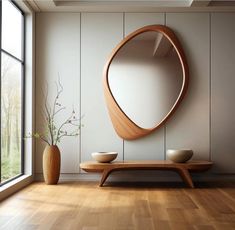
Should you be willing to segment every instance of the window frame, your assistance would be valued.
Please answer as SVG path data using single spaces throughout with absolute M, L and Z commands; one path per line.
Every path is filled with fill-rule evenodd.
M 9 56 L 21 64 L 21 116 L 21 140 L 20 144 L 21 152 L 21 172 L 17 175 L 15 176 L 10 178 L 3 182 L 1 182 L 2 171 L 1 160 L 1 147 L 0 150 L 0 187 L 24 175 L 25 169 L 25 148 L 24 144 L 25 124 L 25 68 L 26 38 L 26 28 L 25 24 L 26 24 L 25 14 L 19 6 L 12 0 L 8 0 L 21 14 L 22 18 L 21 22 L 22 26 L 22 30 L 21 33 L 22 39 L 21 48 L 22 52 L 21 59 L 18 58 L 13 55 L 2 48 L 2 17 L 0 20 L 0 47 L 1 53 L 5 53 L 4 54 Z M 0 1 L 0 10 L 2 16 L 2 1 Z M 3 55 L 0 55 L 0 73 L 1 71 L 1 67 L 2 63 L 1 56 Z M 1 79 L 0 81 L 0 101 L 1 99 Z M 0 145 L 2 141 L 1 134 L 1 128 L 0 130 Z M 0 114 L 0 125 L 1 123 L 1 112 Z

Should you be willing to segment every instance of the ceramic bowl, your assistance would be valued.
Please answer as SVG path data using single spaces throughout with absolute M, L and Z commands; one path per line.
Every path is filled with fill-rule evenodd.
M 172 161 L 176 163 L 184 163 L 188 161 L 193 155 L 193 151 L 191 150 L 179 150 L 181 149 L 177 150 L 170 149 L 168 150 L 167 151 L 167 157 Z
M 115 160 L 118 154 L 117 152 L 94 152 L 93 154 L 92 152 L 92 157 L 97 161 L 101 163 L 108 163 L 114 160 L 114 158 Z

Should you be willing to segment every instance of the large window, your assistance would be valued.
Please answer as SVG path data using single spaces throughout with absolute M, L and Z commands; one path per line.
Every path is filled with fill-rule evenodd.
M 23 104 L 24 86 L 24 15 L 14 2 L 6 0 L 0 1 L 1 7 L 1 73 L 1 89 L 0 93 L 1 105 L 1 127 L 0 131 L 1 139 L 0 158 L 1 162 L 0 173 L 0 179 L 1 185 L 23 174 L 23 122 L 23 114 L 24 108 Z

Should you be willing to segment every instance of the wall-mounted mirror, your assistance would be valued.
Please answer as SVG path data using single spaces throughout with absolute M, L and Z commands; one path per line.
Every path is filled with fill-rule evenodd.
M 106 99 L 110 115 L 115 129 L 120 137 L 126 139 L 135 139 L 147 135 L 164 124 L 179 104 L 185 94 L 188 82 L 188 68 L 184 54 L 179 42 L 175 35 L 168 27 L 157 25 L 142 28 L 134 32 L 125 38 L 114 50 L 105 68 L 104 85 Z

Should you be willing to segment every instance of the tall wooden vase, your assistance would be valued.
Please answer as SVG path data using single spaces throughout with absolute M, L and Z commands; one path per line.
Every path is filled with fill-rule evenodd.
M 51 185 L 57 184 L 59 179 L 60 173 L 60 167 L 61 161 L 60 152 L 59 148 L 55 145 L 47 145 L 43 153 L 43 173 L 44 179 L 46 184 Z

